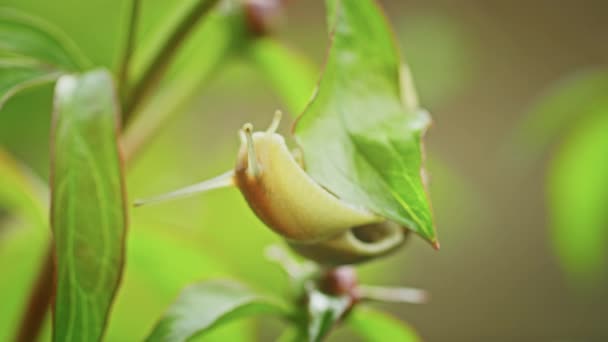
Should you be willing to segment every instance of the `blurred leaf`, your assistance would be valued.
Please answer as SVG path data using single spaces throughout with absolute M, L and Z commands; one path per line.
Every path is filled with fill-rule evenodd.
M 0 341 L 13 341 L 29 297 L 29 293 L 38 272 L 50 239 L 50 231 L 29 222 L 18 222 L 19 226 L 0 235 L 0 274 L 2 274 L 2 281 L 0 281 L 0 293 L 2 293 L 2 305 L 0 305 Z
M 168 228 L 163 223 L 156 221 L 141 221 L 141 211 L 136 210 L 131 220 L 125 270 L 119 293 L 114 304 L 106 337 L 106 341 L 140 341 L 149 334 L 150 330 L 186 284 L 201 280 L 229 276 L 233 270 L 225 266 L 222 259 L 208 254 L 208 249 L 189 235 Z M 227 325 L 205 335 L 205 341 L 249 341 L 254 334 L 252 322 L 242 321 Z
M 102 337 L 108 313 L 122 273 L 125 231 L 127 217 L 120 157 L 117 144 L 118 124 L 117 104 L 111 75 L 106 70 L 97 70 L 81 75 L 68 75 L 60 77 L 56 86 L 52 149 L 53 161 L 51 182 L 52 186 L 51 224 L 54 232 L 55 256 L 57 267 L 56 284 L 56 296 L 54 306 L 54 341 L 97 341 Z
M 220 53 L 224 48 L 224 44 L 232 41 L 233 36 L 238 32 L 238 37 L 242 38 L 246 31 L 244 26 L 241 7 L 239 2 L 228 1 L 224 4 L 216 6 L 211 12 L 205 14 L 203 18 L 198 21 L 193 29 L 180 46 L 178 54 L 167 73 L 165 77 L 170 78 L 177 76 L 175 72 L 181 69 L 193 59 L 205 56 L 203 51 L 212 55 L 216 53 L 215 49 L 210 48 L 207 44 L 213 47 L 213 43 L 219 44 L 218 48 Z M 142 9 L 146 15 L 141 18 L 142 22 L 153 19 L 147 32 L 143 32 L 142 42 L 135 52 L 133 63 L 133 73 L 134 79 L 139 79 L 168 39 L 182 23 L 185 18 L 192 14 L 192 10 L 203 3 L 209 3 L 209 0 L 186 0 L 167 4 L 160 2 L 148 8 L 144 7 Z M 155 12 L 160 9 L 161 13 L 148 13 L 146 10 Z M 193 78 L 197 75 L 189 74 L 184 76 Z M 160 16 L 157 18 L 149 18 L 145 16 Z
M 34 61 L 29 61 L 25 59 L 12 59 L 0 58 L 0 110 L 6 101 L 19 92 L 30 87 L 54 81 L 61 75 L 61 71 L 49 67 Z
M 304 109 L 313 94 L 317 80 L 318 71 L 312 63 L 302 56 L 289 49 L 288 47 L 275 40 L 267 38 L 260 38 L 251 43 L 248 51 L 248 55 L 256 69 L 259 70 L 272 86 L 275 91 L 280 95 L 288 109 L 294 115 L 299 115 Z
M 174 116 L 184 112 L 187 108 L 200 93 L 201 89 L 222 67 L 233 59 L 241 49 L 246 32 L 243 22 L 241 9 L 229 9 L 227 10 L 217 10 L 209 14 L 197 29 L 181 48 L 179 54 L 166 74 L 165 79 L 160 85 L 154 96 L 149 97 L 143 106 L 141 115 L 130 124 L 123 138 L 125 149 L 125 155 L 129 160 L 143 147 L 143 143 L 148 137 L 152 136 Z M 134 61 L 136 72 L 141 73 L 143 68 L 147 61 L 148 54 L 157 47 L 152 44 L 154 48 L 144 48 L 143 56 L 137 55 Z M 158 35 L 165 35 L 159 31 Z
M 160 341 L 175 342 L 184 341 L 224 323 L 246 316 L 272 313 L 282 316 L 287 316 L 288 312 L 284 305 L 278 300 L 261 296 L 239 284 L 231 281 L 210 281 L 190 286 L 185 289 L 173 305 L 156 326 L 146 341 Z
M 0 8 L 0 50 L 3 54 L 31 58 L 45 64 L 70 71 L 81 70 L 86 67 L 90 67 L 90 64 L 77 48 L 72 41 L 56 28 L 41 20 L 7 8 Z
M 39 177 L 47 183 L 49 176 L 49 159 L 50 150 L 48 146 L 50 137 L 50 126 L 51 120 L 53 84 L 49 83 L 30 89 L 26 92 L 18 95 L 11 99 L 0 111 L 0 145 L 21 162 L 26 165 Z
M 328 295 L 316 290 L 311 290 L 308 295 L 307 311 L 307 333 L 308 341 L 313 342 L 322 341 L 330 331 L 342 318 L 345 313 L 351 305 L 351 300 L 346 296 L 337 297 Z
M 19 91 L 38 84 L 54 81 L 63 72 L 80 70 L 88 63 L 68 38 L 59 30 L 40 20 L 7 8 L 0 8 L 0 109 L 8 99 Z
M 415 342 L 422 341 L 417 334 L 410 326 L 387 314 L 364 306 L 357 306 L 349 315 L 346 324 L 359 335 L 367 341 L 388 341 Z
M 281 333 L 275 342 L 298 342 L 306 339 L 305 338 L 305 337 L 300 329 L 296 329 L 298 328 L 291 326 L 293 327 L 289 327 Z
M 8 341 L 13 338 L 24 308 L 28 298 L 28 291 L 37 271 L 49 237 L 47 226 L 46 189 L 42 183 L 21 164 L 0 148 L 0 210 L 6 209 L 9 215 L 18 215 L 18 220 L 8 222 L 8 229 L 4 230 L 0 221 L 0 272 L 2 278 L 11 281 L 0 281 L 0 293 L 5 294 L 0 305 L 0 341 Z
M 415 106 L 415 96 L 402 98 L 402 94 L 413 94 L 407 74 L 401 75 L 401 61 L 389 25 L 377 5 L 371 0 L 349 1 L 336 1 L 328 0 L 330 20 L 335 22 L 332 45 L 322 79 L 315 97 L 299 120 L 295 128 L 296 137 L 303 149 L 307 170 L 315 180 L 344 200 L 366 208 L 397 222 L 414 231 L 433 244 L 437 243 L 429 202 L 421 177 L 422 161 L 421 138 L 430 121 L 428 114 Z
M 566 271 L 577 279 L 591 282 L 601 273 L 605 274 L 608 264 L 608 213 L 606 209 L 608 198 L 608 105 L 581 123 L 568 138 L 558 152 L 549 170 L 548 183 L 548 203 L 552 223 L 554 244 L 562 265 Z
M 46 188 L 41 181 L 32 174 L 26 167 L 15 160 L 5 151 L 0 148 L 0 207 L 4 207 L 10 212 L 17 211 L 24 214 L 25 218 L 29 220 L 33 223 L 41 227 L 47 225 L 47 211 L 45 203 L 47 192 Z
M 595 113 L 597 109 L 608 105 L 608 70 L 589 70 L 574 74 L 558 82 L 543 93 L 529 111 L 521 125 L 515 133 L 517 141 L 527 144 L 524 151 L 534 157 L 544 149 L 553 141 L 574 124 L 582 120 L 584 116 Z

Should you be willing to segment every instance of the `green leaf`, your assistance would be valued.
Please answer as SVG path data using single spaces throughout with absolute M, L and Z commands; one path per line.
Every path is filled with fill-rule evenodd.
M 311 290 L 308 295 L 307 314 L 307 333 L 308 341 L 313 342 L 321 341 L 340 320 L 352 304 L 351 299 L 346 296 L 331 296 L 316 290 Z
M 215 327 L 224 323 L 246 316 L 264 314 L 274 314 L 284 316 L 290 315 L 284 305 L 276 299 L 259 295 L 238 283 L 224 280 L 216 280 L 193 285 L 185 289 L 155 327 L 147 341 L 161 341 L 174 342 L 185 341 L 199 334 L 206 332 Z
M 576 280 L 583 283 L 594 284 L 599 275 L 607 275 L 606 270 L 608 266 L 608 214 L 605 209 L 608 199 L 608 106 L 605 106 L 580 124 L 566 140 L 553 161 L 548 178 L 548 201 L 554 245 L 564 270 Z
M 313 93 L 317 79 L 318 72 L 311 62 L 279 42 L 269 38 L 260 38 L 255 40 L 250 44 L 247 55 L 256 69 L 259 70 L 273 88 L 283 100 L 289 111 L 294 115 L 299 115 L 305 108 Z
M 0 8 L 0 52 L 4 55 L 10 55 L 24 57 L 34 59 L 45 64 L 70 71 L 79 70 L 90 66 L 90 62 L 86 59 L 70 39 L 66 37 L 64 33 L 46 22 L 23 13 L 6 8 Z
M 81 70 L 89 64 L 70 40 L 60 31 L 43 21 L 6 8 L 0 8 L 0 108 L 11 97 L 22 90 L 35 85 L 54 81 L 64 72 Z
M 109 310 L 121 277 L 127 216 L 121 161 L 117 143 L 119 129 L 117 103 L 111 74 L 103 69 L 79 75 L 64 75 L 58 81 L 56 87 L 52 133 L 53 139 L 51 149 L 53 154 L 51 185 L 52 189 L 51 222 L 54 235 L 54 250 L 57 268 L 53 326 L 54 324 L 54 341 L 97 341 L 102 337 Z
M 367 208 L 410 229 L 437 246 L 437 240 L 428 199 L 421 176 L 423 164 L 421 139 L 430 121 L 429 115 L 417 107 L 417 101 L 407 69 L 401 67 L 400 57 L 388 23 L 373 0 L 329 0 L 327 4 L 333 28 L 333 39 L 323 76 L 316 95 L 297 123 L 295 130 L 297 140 L 303 149 L 307 170 L 315 180 L 347 202 Z
M 416 342 L 421 341 L 421 339 L 417 334 L 410 326 L 387 314 L 364 306 L 357 306 L 349 315 L 346 323 L 350 328 L 367 341 L 387 341 Z
M 23 59 L 16 59 L 0 58 L 0 110 L 8 99 L 23 90 L 37 85 L 55 81 L 61 75 L 61 71 L 49 67 L 34 61 L 30 61 Z

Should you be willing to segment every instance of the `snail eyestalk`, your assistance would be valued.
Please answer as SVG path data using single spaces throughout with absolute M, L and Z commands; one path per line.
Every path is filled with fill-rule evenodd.
M 234 171 L 231 170 L 223 174 L 208 180 L 195 184 L 164 194 L 150 198 L 137 200 L 134 202 L 134 206 L 137 207 L 150 204 L 154 204 L 172 200 L 191 196 L 200 193 L 215 189 L 227 187 L 235 185 L 234 180 Z
M 250 177 L 257 178 L 260 174 L 260 168 L 257 160 L 253 138 L 252 134 L 253 128 L 252 124 L 248 123 L 243 126 L 242 130 L 244 134 L 247 146 L 247 154 L 248 158 L 247 173 Z
M 282 116 L 282 111 L 278 110 L 276 110 L 273 119 L 268 129 L 267 128 L 267 133 L 271 133 L 269 134 L 276 133 L 276 132 L 280 124 L 280 123 Z

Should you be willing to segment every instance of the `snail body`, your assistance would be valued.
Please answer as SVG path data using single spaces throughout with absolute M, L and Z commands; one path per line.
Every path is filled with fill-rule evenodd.
M 241 145 L 234 170 L 213 179 L 158 197 L 135 203 L 139 205 L 186 196 L 216 188 L 228 186 L 235 186 L 240 190 L 247 202 L 258 218 L 274 231 L 283 237 L 294 251 L 321 264 L 334 265 L 357 263 L 382 255 L 394 250 L 405 241 L 405 229 L 394 223 L 363 208 L 358 208 L 341 200 L 314 181 L 288 149 L 284 138 L 276 132 L 281 116 L 278 111 L 268 130 L 254 133 L 251 124 L 245 124 L 240 131 Z
M 264 223 L 288 240 L 306 243 L 313 243 L 326 240 L 344 231 L 345 227 L 383 222 L 385 220 L 369 212 L 344 203 L 312 180 L 294 158 L 288 149 L 283 137 L 273 131 L 251 133 L 251 127 L 246 125 L 241 132 L 243 142 L 237 160 L 235 171 L 236 184 L 252 209 Z

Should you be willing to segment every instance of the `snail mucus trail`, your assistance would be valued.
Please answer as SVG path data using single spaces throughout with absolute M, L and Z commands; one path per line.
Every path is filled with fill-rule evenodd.
M 324 265 L 331 266 L 358 263 L 386 254 L 396 249 L 404 242 L 407 230 L 395 223 L 364 209 L 356 207 L 340 199 L 315 182 L 305 171 L 303 165 L 290 152 L 283 137 L 276 132 L 281 118 L 281 112 L 277 111 L 269 128 L 265 131 L 253 132 L 252 124 L 245 124 L 239 132 L 241 144 L 234 169 L 215 178 L 149 199 L 137 201 L 136 206 L 153 203 L 184 197 L 222 187 L 235 186 L 239 189 L 251 208 L 261 221 L 284 238 L 292 249 L 303 256 Z

